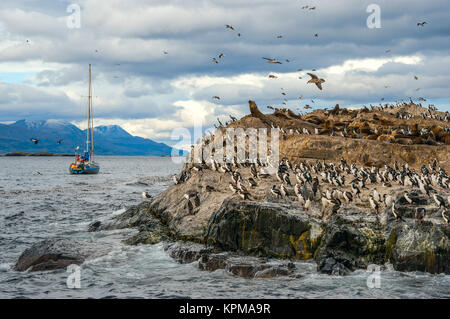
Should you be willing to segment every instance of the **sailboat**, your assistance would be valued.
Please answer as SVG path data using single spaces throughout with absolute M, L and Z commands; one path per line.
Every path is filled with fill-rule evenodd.
M 72 174 L 98 174 L 100 170 L 100 166 L 94 160 L 94 135 L 93 116 L 92 95 L 91 64 L 89 64 L 89 83 L 88 106 L 88 115 L 86 139 L 86 149 L 82 155 L 78 154 L 79 147 L 76 148 L 75 153 L 75 162 L 71 163 L 69 167 L 69 172 Z

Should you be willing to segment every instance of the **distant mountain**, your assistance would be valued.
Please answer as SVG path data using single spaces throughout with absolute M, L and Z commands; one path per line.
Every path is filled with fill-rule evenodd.
M 73 153 L 75 148 L 78 146 L 83 150 L 86 142 L 86 130 L 82 130 L 69 122 L 61 120 L 48 120 L 36 121 L 20 120 L 11 124 L 0 124 L 0 154 L 15 152 L 47 152 L 59 154 L 66 153 Z M 172 148 L 164 143 L 158 143 L 149 139 L 133 136 L 119 126 L 115 125 L 108 126 L 99 126 L 94 128 L 95 153 L 98 155 L 141 155 L 164 156 L 171 155 Z M 31 138 L 39 139 L 39 143 L 37 145 L 30 141 Z M 60 145 L 56 142 L 62 140 Z

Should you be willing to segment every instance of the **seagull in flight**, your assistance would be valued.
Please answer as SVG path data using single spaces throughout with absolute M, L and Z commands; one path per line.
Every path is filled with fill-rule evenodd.
M 418 23 L 417 22 L 417 26 L 422 26 L 422 27 L 426 24 L 428 23 L 425 21 L 424 22 Z
M 324 79 L 320 78 L 319 78 L 315 75 L 311 73 L 306 73 L 312 78 L 306 83 L 314 83 L 321 91 L 322 89 L 322 83 L 326 82 L 325 81 Z
M 30 142 L 31 140 L 34 144 L 38 144 L 39 142 L 39 140 L 34 138 L 30 138 Z
M 267 60 L 269 62 L 267 63 L 278 64 L 282 64 L 281 62 L 274 59 L 268 58 L 263 57 L 263 59 Z
M 228 24 L 227 24 L 224 26 L 228 29 L 234 30 L 233 26 L 232 26 Z

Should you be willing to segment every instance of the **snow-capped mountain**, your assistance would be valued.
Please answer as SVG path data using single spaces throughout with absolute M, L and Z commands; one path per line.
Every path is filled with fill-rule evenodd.
M 81 129 L 69 122 L 62 120 L 44 120 L 38 121 L 20 120 L 11 124 L 0 124 L 0 154 L 15 152 L 47 152 L 60 154 L 63 153 L 73 153 L 75 148 L 79 145 L 81 150 L 85 147 L 86 131 Z M 109 126 L 99 126 L 94 128 L 95 147 L 97 155 L 152 155 L 157 156 L 170 155 L 172 150 L 170 146 L 162 143 L 158 143 L 149 139 L 133 136 L 117 125 L 111 125 Z M 40 140 L 38 144 L 34 144 L 31 140 L 32 138 Z

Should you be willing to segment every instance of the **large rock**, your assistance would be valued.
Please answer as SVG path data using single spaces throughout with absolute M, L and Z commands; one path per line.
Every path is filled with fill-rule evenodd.
M 291 207 L 276 203 L 263 203 L 226 200 L 218 211 L 212 215 L 205 238 L 207 243 L 223 250 L 234 251 L 240 251 L 248 254 L 281 258 L 311 259 L 318 246 L 322 232 L 320 222 L 298 207 Z
M 418 225 L 401 222 L 393 227 L 387 240 L 387 259 L 391 261 L 395 270 L 402 271 L 422 271 L 432 273 L 443 273 L 450 274 L 450 228 L 440 225 Z
M 379 264 L 385 263 L 385 237 L 382 226 L 377 217 L 369 213 L 342 212 L 334 215 L 329 219 L 324 231 L 324 235 L 320 243 L 319 248 L 315 256 L 319 271 L 328 274 L 346 274 L 348 269 L 352 271 L 358 268 L 366 268 L 370 263 Z
M 109 250 L 107 245 L 100 246 L 96 244 L 71 240 L 63 238 L 52 238 L 34 244 L 23 252 L 19 258 L 15 266 L 15 270 L 20 271 L 24 271 L 28 270 L 33 271 L 41 271 L 65 268 L 72 264 L 82 264 L 87 258 L 95 258 L 106 254 Z
M 344 275 L 356 269 L 366 268 L 370 264 L 379 264 L 392 263 L 395 270 L 404 271 L 424 271 L 432 273 L 450 273 L 450 258 L 449 237 L 450 229 L 441 223 L 439 219 L 433 219 L 435 214 L 431 208 L 429 220 L 418 225 L 413 218 L 415 207 L 406 205 L 398 197 L 397 201 L 404 213 L 404 221 L 396 222 L 389 210 L 377 214 L 361 211 L 344 210 L 320 221 L 314 213 L 306 212 L 294 205 L 233 201 L 225 201 L 222 206 L 211 218 L 206 237 L 207 244 L 225 251 L 233 251 L 249 255 L 303 260 L 314 258 L 319 272 L 337 275 Z M 212 261 L 204 263 L 206 268 L 223 268 L 226 257 L 218 254 Z M 430 200 L 422 198 L 418 204 L 428 204 Z

